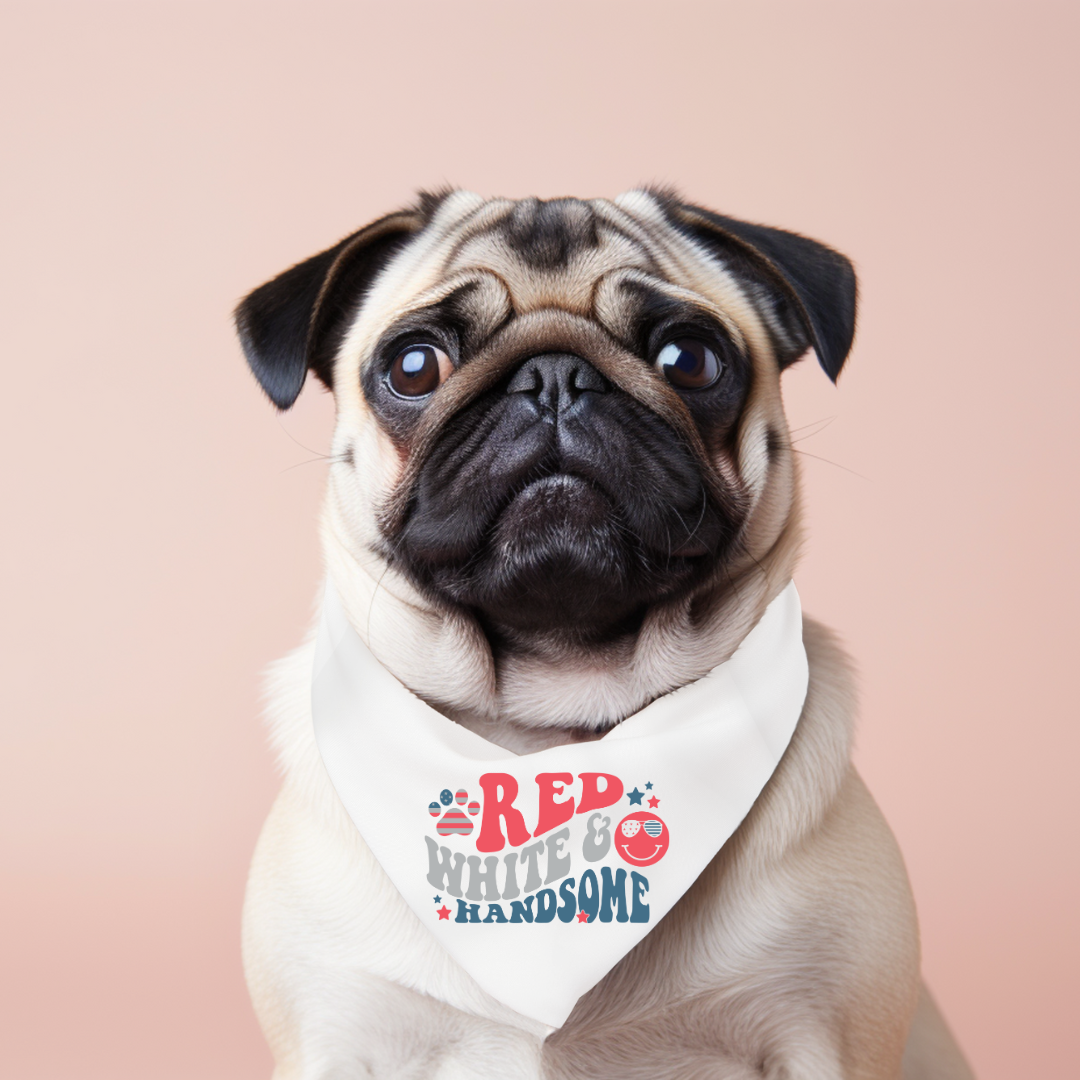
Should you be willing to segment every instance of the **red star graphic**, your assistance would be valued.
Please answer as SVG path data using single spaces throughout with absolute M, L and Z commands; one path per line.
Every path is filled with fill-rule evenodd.
M 654 796 L 649 798 L 648 803 L 650 807 L 654 809 L 659 805 L 660 799 Z
M 444 906 L 437 910 L 437 913 L 439 920 L 448 920 L 452 910 Z
M 583 911 L 579 911 L 576 916 L 579 923 L 587 923 L 590 917 L 588 912 Z

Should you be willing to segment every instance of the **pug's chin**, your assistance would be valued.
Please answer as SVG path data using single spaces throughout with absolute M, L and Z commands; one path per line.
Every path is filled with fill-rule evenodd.
M 550 539 L 565 538 L 576 533 L 608 528 L 612 522 L 614 510 L 608 498 L 587 480 L 570 474 L 559 473 L 535 480 L 527 485 L 512 498 L 500 516 L 495 531 L 494 544 L 503 547 L 509 557 L 517 556 L 522 541 L 539 533 L 550 534 Z
M 554 635 L 579 639 L 605 637 L 633 629 L 651 601 L 659 598 L 689 574 L 686 560 L 668 557 L 662 574 L 646 564 L 608 497 L 592 483 L 573 475 L 557 474 L 532 482 L 514 496 L 499 515 L 482 550 L 457 567 L 442 566 L 433 570 L 430 583 L 443 595 L 478 612 L 490 629 L 512 635 Z

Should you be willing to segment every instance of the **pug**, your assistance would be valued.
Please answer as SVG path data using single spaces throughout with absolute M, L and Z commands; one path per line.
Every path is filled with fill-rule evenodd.
M 727 661 L 792 577 L 801 541 L 799 477 L 780 395 L 780 373 L 810 350 L 835 382 L 852 347 L 857 285 L 850 261 L 827 246 L 793 233 L 725 218 L 661 190 L 635 190 L 613 199 L 495 200 L 451 189 L 382 218 L 256 289 L 236 309 L 239 335 L 252 372 L 277 409 L 289 409 L 310 372 L 334 393 L 336 420 L 320 529 L 326 572 L 355 631 L 386 670 L 443 716 L 518 755 L 601 737 L 631 714 Z M 247 983 L 281 1080 L 357 1078 L 773 1078 L 777 1080 L 943 1080 L 971 1075 L 920 979 L 916 914 L 903 862 L 890 830 L 850 761 L 855 702 L 849 661 L 828 629 L 804 619 L 810 686 L 791 744 L 748 816 L 670 913 L 587 994 L 557 1031 L 520 1015 L 483 991 L 403 902 L 342 806 L 318 754 L 311 718 L 313 639 L 272 669 L 268 714 L 285 781 L 257 844 L 244 906 L 243 949 Z

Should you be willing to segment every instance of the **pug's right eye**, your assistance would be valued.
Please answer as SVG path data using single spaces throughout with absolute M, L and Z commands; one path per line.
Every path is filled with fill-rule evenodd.
M 419 398 L 432 393 L 453 370 L 452 364 L 447 354 L 436 346 L 424 344 L 406 347 L 395 357 L 387 376 L 388 385 L 396 396 L 407 398 Z

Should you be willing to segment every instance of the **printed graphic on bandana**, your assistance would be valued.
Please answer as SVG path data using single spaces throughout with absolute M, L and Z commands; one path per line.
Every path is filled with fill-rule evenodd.
M 522 792 L 517 778 L 506 772 L 485 772 L 468 783 L 442 788 L 426 807 L 425 854 L 418 853 L 418 870 L 433 889 L 433 921 L 470 924 L 649 923 L 649 877 L 641 871 L 662 861 L 672 841 L 666 824 L 657 811 L 662 800 L 649 780 L 628 790 L 619 775 L 595 772 L 537 773 L 533 792 Z

